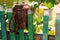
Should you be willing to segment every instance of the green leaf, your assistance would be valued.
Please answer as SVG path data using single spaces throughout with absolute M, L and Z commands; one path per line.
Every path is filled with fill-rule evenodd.
M 58 2 L 55 0 L 39 0 L 39 1 L 44 3 L 48 8 L 52 8 L 54 5 L 55 4 Z M 31 2 L 35 1 L 36 2 L 37 1 L 38 3 L 38 0 L 28 0 Z
M 42 21 L 42 17 L 38 17 L 37 19 L 37 23 L 40 23 Z
M 30 2 L 34 2 L 32 1 L 36 2 L 37 1 L 38 3 L 38 0 L 29 0 Z M 46 0 L 39 0 L 40 2 L 44 2 Z
M 55 5 L 53 3 L 49 2 L 48 2 L 47 6 L 49 9 L 53 7 Z
M 44 1 L 44 3 L 47 7 L 47 1 Z
M 47 1 L 49 2 L 45 1 L 44 1 L 45 7 L 46 5 L 49 9 L 53 7 L 54 5 L 54 3 L 52 2 Z

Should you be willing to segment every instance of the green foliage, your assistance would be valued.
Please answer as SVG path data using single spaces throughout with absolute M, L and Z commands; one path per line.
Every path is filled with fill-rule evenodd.
M 39 2 L 43 2 L 49 9 L 53 7 L 54 5 L 55 4 L 56 4 L 58 0 L 39 0 Z M 38 0 L 28 0 L 31 2 L 35 1 L 36 2 L 37 1 L 38 3 Z
M 6 7 L 12 7 L 14 3 L 15 0 L 0 0 L 0 5 L 6 4 Z
M 30 2 L 34 2 L 32 1 L 36 2 L 38 0 L 29 0 Z
M 45 1 L 44 3 L 49 9 L 53 7 L 55 5 L 51 2 L 47 2 Z
M 35 1 L 33 2 L 38 2 L 38 0 L 30 0 L 28 1 L 32 2 Z M 44 2 L 46 0 L 39 0 L 40 2 Z
M 55 4 L 59 2 L 59 0 L 39 0 L 39 2 L 42 2 L 48 4 L 46 6 L 49 8 L 53 7 L 54 5 Z M 12 7 L 14 3 L 14 1 L 18 2 L 20 0 L 0 0 L 0 5 L 4 5 L 2 4 L 6 3 L 7 7 Z M 38 2 L 38 0 L 30 0 L 28 1 L 32 2 L 35 1 L 33 2 Z
M 56 0 L 51 1 L 53 0 L 46 0 L 48 1 L 44 1 L 44 3 L 49 9 L 53 7 L 54 5 L 55 3 L 56 5 Z
M 34 12 L 35 10 L 38 6 L 36 3 L 34 6 Z
M 5 2 L 3 0 L 0 0 L 0 5 L 1 5 Z
M 54 5 L 54 3 L 53 5 L 50 1 L 47 6 L 48 8 L 52 8 Z
M 10 0 L 6 1 L 6 3 L 7 7 L 12 7 L 14 3 L 14 0 Z
M 42 20 L 42 17 L 38 17 L 37 20 L 38 25 Z

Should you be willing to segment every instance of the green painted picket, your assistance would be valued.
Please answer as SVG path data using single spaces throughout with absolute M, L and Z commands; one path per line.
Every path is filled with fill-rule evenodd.
M 32 10 L 28 10 L 28 32 L 29 30 L 28 35 L 28 40 L 33 40 L 33 23 L 32 25 L 33 21 L 33 15 L 31 11 Z
M 8 36 L 9 34 L 8 39 L 9 40 L 15 40 L 15 34 L 13 32 L 9 32 Z M 12 9 L 10 8 L 8 9 L 6 10 L 8 10 L 7 15 L 8 13 L 8 21 L 10 21 L 12 16 Z M 14 25 L 12 23 L 13 28 L 14 30 Z
M 48 9 L 45 9 L 44 12 L 43 24 L 44 25 L 43 28 L 43 40 L 48 40 L 48 23 L 49 17 L 49 13 Z
M 1 26 L 0 24 L 1 31 L 2 35 L 1 33 L 2 40 L 7 40 L 6 31 L 5 20 L 4 13 L 3 9 L 4 11 L 3 6 L 0 6 L 0 22 Z

